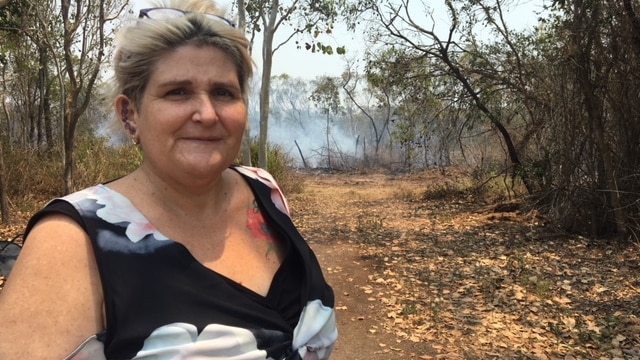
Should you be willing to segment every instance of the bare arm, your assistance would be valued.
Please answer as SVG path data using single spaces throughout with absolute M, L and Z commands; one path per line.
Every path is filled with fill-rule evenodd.
M 18 359 L 62 359 L 71 352 L 85 339 L 103 329 L 102 313 L 103 301 L 100 280 L 90 242 L 86 233 L 73 220 L 61 215 L 53 215 L 45 218 L 36 225 L 29 235 L 13 270 L 0 297 L 0 358 L 9 360 Z

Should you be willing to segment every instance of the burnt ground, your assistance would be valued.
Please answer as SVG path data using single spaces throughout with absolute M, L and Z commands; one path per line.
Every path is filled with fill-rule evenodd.
M 622 244 L 567 235 L 546 224 L 546 220 L 514 200 L 486 205 L 467 192 L 456 190 L 469 180 L 463 171 L 436 170 L 404 175 L 307 173 L 304 192 L 289 196 L 295 222 L 313 247 L 335 292 L 340 336 L 333 359 L 640 359 L 640 245 L 631 243 Z

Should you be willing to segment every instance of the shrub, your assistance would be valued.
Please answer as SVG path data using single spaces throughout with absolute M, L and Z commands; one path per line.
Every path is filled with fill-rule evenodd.
M 60 145 L 48 150 L 33 148 L 17 148 L 5 152 L 5 166 L 8 195 L 13 208 L 24 213 L 32 213 L 40 209 L 47 200 L 64 195 L 63 162 L 63 153 Z M 74 154 L 74 186 L 76 190 L 117 179 L 131 172 L 141 164 L 142 157 L 138 148 L 132 145 L 112 146 L 107 138 L 87 135 L 77 137 Z M 279 145 L 269 146 L 268 170 L 278 182 L 285 193 L 300 193 L 303 189 L 303 176 L 295 171 L 292 165 L 294 161 Z M 252 143 L 252 161 L 258 164 L 258 150 L 257 143 Z
M 268 144 L 267 165 L 267 171 L 274 177 L 285 194 L 302 193 L 304 186 L 303 176 L 294 169 L 294 159 L 285 151 L 281 145 Z M 251 144 L 251 160 L 254 167 L 259 163 L 259 151 L 258 142 L 252 139 Z M 242 163 L 239 159 L 236 163 Z
M 47 201 L 52 198 L 64 195 L 64 178 L 63 153 L 61 147 L 57 146 L 48 150 L 32 148 L 16 148 L 5 154 L 5 164 L 8 195 L 18 211 L 32 212 L 38 209 Z M 78 136 L 74 153 L 74 188 L 79 189 L 118 178 L 130 172 L 139 165 L 141 158 L 136 147 L 131 146 L 115 147 L 110 145 L 108 139 L 89 136 Z

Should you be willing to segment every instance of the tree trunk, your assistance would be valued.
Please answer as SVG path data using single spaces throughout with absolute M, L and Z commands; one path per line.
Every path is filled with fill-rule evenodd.
M 327 150 L 327 154 L 328 168 L 331 169 L 332 167 L 331 157 L 330 140 L 330 119 L 329 114 L 327 114 L 326 129 L 326 136 Z
M 573 57 L 576 64 L 577 79 L 583 96 L 583 101 L 588 122 L 594 136 L 594 141 L 598 151 L 597 155 L 602 166 L 598 178 L 604 181 L 604 189 L 598 185 L 599 190 L 604 190 L 608 207 L 613 211 L 617 234 L 623 238 L 627 233 L 627 224 L 616 181 L 615 166 L 613 156 L 605 135 L 604 119 L 605 115 L 602 95 L 598 95 L 599 87 L 606 88 L 606 74 L 604 63 L 596 51 L 598 44 L 602 43 L 601 35 L 593 24 L 603 21 L 600 7 L 596 4 L 590 11 L 586 11 L 581 2 L 575 2 L 574 7 L 574 34 L 572 40 L 575 47 L 579 52 Z
M 44 44 L 38 44 L 39 59 L 38 82 L 38 92 L 39 96 L 37 120 L 36 124 L 37 138 L 36 142 L 39 148 L 45 140 L 44 135 L 44 119 L 46 115 L 45 103 L 47 82 L 48 56 L 47 49 Z
M 63 138 L 64 148 L 64 174 L 65 194 L 70 194 L 73 190 L 73 177 L 74 163 L 73 158 L 74 142 L 75 130 L 77 122 L 72 113 L 71 108 L 73 102 L 71 98 L 68 98 L 66 104 L 64 124 L 64 134 Z
M 5 225 L 11 225 L 11 216 L 9 207 L 8 203 L 7 184 L 5 168 L 4 161 L 4 139 L 0 139 L 0 210 L 2 218 L 2 223 Z M 4 98 L 3 101 L 4 104 Z M 5 110 L 6 113 L 6 107 Z
M 262 51 L 263 69 L 260 96 L 260 123 L 259 146 L 259 167 L 267 170 L 268 162 L 268 126 L 270 107 L 270 85 L 272 66 L 273 44 L 274 33 L 276 29 L 275 26 L 278 13 L 279 1 L 273 1 L 269 14 L 268 24 L 265 24 Z
M 252 166 L 251 153 L 251 140 L 250 133 L 251 125 L 249 119 L 247 119 L 245 130 L 242 141 L 242 164 L 246 166 Z M 237 7 L 238 5 L 238 18 L 239 22 L 238 26 L 244 33 L 246 29 L 246 17 L 245 0 L 238 0 Z M 252 48 L 250 47 L 248 52 L 252 53 Z
M 294 142 L 299 152 L 301 159 L 303 163 L 304 168 L 307 169 L 308 167 L 308 166 L 305 159 L 300 147 L 296 140 L 294 140 Z

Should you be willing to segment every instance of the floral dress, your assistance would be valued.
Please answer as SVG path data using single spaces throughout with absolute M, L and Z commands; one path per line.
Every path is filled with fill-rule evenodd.
M 183 245 L 164 236 L 142 215 L 126 197 L 104 185 L 95 186 L 52 201 L 30 220 L 28 231 L 44 215 L 61 212 L 71 217 L 82 226 L 91 239 L 103 289 L 107 328 L 83 342 L 67 359 L 328 359 L 337 339 L 333 293 L 323 276 L 316 258 L 291 221 L 286 201 L 272 177 L 263 170 L 247 167 L 233 167 L 248 183 L 266 220 L 286 246 L 286 255 L 273 280 L 267 295 L 262 296 L 207 268 L 196 260 Z

